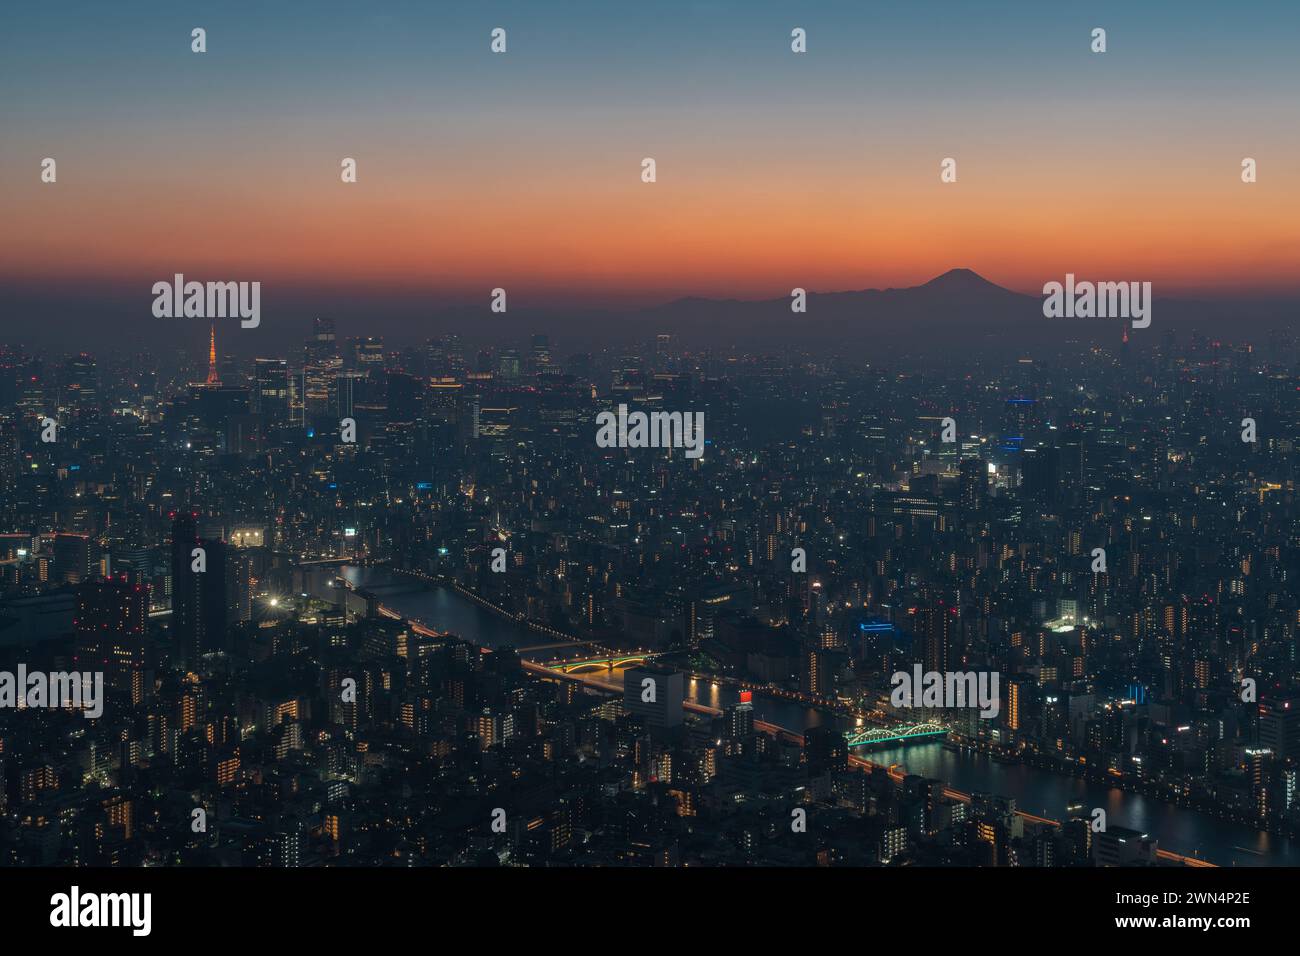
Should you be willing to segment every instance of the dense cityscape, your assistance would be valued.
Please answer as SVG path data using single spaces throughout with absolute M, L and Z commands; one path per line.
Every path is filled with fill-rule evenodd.
M 146 354 L 133 346 L 89 354 L 0 345 L 0 661 L 6 674 L 51 675 L 42 694 L 21 678 L 0 683 L 0 863 L 9 866 L 1185 866 L 1294 863 L 1300 735 L 1300 524 L 1294 485 L 1300 422 L 1300 353 L 1291 331 L 1235 341 L 1153 327 L 1140 341 L 999 356 L 891 357 L 701 350 L 663 333 L 625 349 L 580 350 L 546 334 L 486 345 L 448 334 L 417 345 L 391 342 L 317 318 L 291 355 L 226 355 L 238 323 L 213 321 L 205 353 Z M 601 414 L 668 424 L 673 414 L 700 413 L 703 450 L 596 439 Z M 56 692 L 54 674 L 103 674 L 98 715 Z M 970 676 L 966 700 L 919 692 L 928 674 Z M 915 672 L 917 694 L 896 689 Z

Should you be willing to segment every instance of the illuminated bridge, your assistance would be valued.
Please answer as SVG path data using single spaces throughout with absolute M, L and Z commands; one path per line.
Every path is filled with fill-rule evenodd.
M 893 743 L 922 738 L 939 738 L 947 735 L 949 728 L 933 720 L 919 723 L 883 727 L 870 727 L 858 728 L 845 732 L 847 743 L 851 747 Z
M 653 653 L 639 653 L 630 652 L 623 654 L 577 660 L 568 660 L 551 663 L 546 666 L 550 669 L 568 674 L 583 670 L 610 670 L 626 666 L 643 664 L 657 656 Z

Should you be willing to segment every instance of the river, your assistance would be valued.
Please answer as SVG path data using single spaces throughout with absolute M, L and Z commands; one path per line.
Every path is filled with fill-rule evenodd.
M 1222 866 L 1300 866 L 1300 848 L 1296 842 L 1190 809 L 1177 807 L 1137 794 L 1023 765 L 1002 763 L 982 754 L 948 750 L 938 743 L 922 743 L 890 748 L 872 749 L 862 754 L 877 763 L 902 765 L 909 772 L 938 779 L 963 792 L 983 791 L 1013 797 L 1019 809 L 1054 819 L 1064 819 L 1066 806 L 1078 803 L 1107 810 L 1107 822 L 1156 836 L 1162 848 L 1208 860 Z M 548 642 L 543 634 L 503 618 L 446 587 L 420 585 L 378 568 L 346 567 L 342 573 L 352 584 L 377 594 L 384 604 L 405 616 L 486 647 L 540 645 Z M 811 708 L 754 694 L 754 710 L 757 718 L 795 731 L 840 719 Z M 706 681 L 688 681 L 688 693 L 695 702 L 718 708 L 736 702 L 737 690 Z

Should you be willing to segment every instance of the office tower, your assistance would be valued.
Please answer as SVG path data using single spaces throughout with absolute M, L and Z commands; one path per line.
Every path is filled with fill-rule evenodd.
M 511 348 L 502 350 L 500 354 L 498 371 L 503 380 L 511 381 L 519 378 L 521 370 L 521 362 L 518 350 Z
M 386 377 L 387 381 L 387 418 L 388 422 L 414 423 L 421 417 L 422 407 L 422 391 L 420 381 L 410 375 L 399 372 L 389 372 Z
M 1081 429 L 1069 429 L 1062 442 L 1060 460 L 1062 481 L 1068 487 L 1078 487 L 1084 482 L 1087 465 L 1087 454 L 1084 435 Z
M 427 339 L 422 351 L 423 361 L 423 373 L 429 377 L 434 378 L 450 375 L 450 367 L 445 338 Z
M 684 678 L 681 672 L 665 668 L 646 666 L 627 669 L 624 675 L 624 704 L 632 714 L 643 719 L 648 727 L 663 729 L 676 727 L 683 724 Z
M 807 729 L 805 733 L 805 758 L 810 774 L 818 775 L 829 772 L 840 772 L 848 769 L 849 747 L 844 733 L 832 725 L 823 725 Z
M 60 581 L 76 584 L 89 579 L 91 572 L 91 559 L 90 540 L 87 535 L 60 533 L 55 538 L 53 549 L 55 574 Z
M 956 609 L 942 603 L 920 609 L 917 614 L 917 631 L 922 657 L 921 661 L 925 671 L 948 672 L 956 657 L 954 648 L 957 619 Z
M 307 363 L 313 363 L 327 362 L 337 357 L 335 326 L 334 320 L 329 318 L 316 318 L 313 323 L 313 334 L 307 341 L 305 349 Z
M 194 549 L 200 547 L 195 513 L 179 512 L 173 516 L 171 543 L 171 632 L 174 651 L 180 661 L 192 669 L 196 668 L 200 652 L 200 610 L 201 576 L 194 571 Z
M 198 636 L 192 660 L 196 660 L 201 655 L 225 649 L 225 638 L 227 626 L 231 618 L 231 607 L 232 593 L 228 583 L 229 575 L 229 553 L 231 549 L 224 541 L 203 539 L 199 542 L 206 555 L 206 570 L 199 575 Z
M 337 416 L 331 401 L 336 377 L 343 367 L 342 358 L 338 355 L 334 323 L 332 319 L 318 318 L 314 320 L 312 336 L 307 340 L 304 350 L 304 363 L 301 379 L 301 404 L 304 423 L 311 428 L 337 428 Z
M 673 348 L 673 335 L 666 333 L 658 333 L 655 339 L 654 366 L 656 371 L 662 371 L 668 369 L 671 363 Z
M 17 384 L 18 398 L 17 408 L 22 412 L 23 417 L 38 418 L 56 412 L 57 398 L 54 392 L 52 378 L 42 361 L 38 359 L 30 359 L 21 370 Z
M 273 358 L 257 358 L 254 364 L 253 410 L 264 416 L 268 423 L 275 424 L 289 422 L 291 383 L 291 374 L 286 360 Z
M 358 405 L 364 403 L 368 385 L 366 377 L 358 373 L 344 373 L 336 376 L 329 385 L 332 396 L 330 403 L 335 416 L 339 419 L 356 416 Z
M 302 375 L 302 400 L 304 420 L 310 427 L 325 429 L 337 428 L 337 415 L 336 406 L 337 396 L 336 379 L 341 366 L 341 360 L 334 357 L 305 365 Z
M 1025 495 L 1044 502 L 1054 502 L 1058 495 L 1060 480 L 1060 451 L 1054 447 L 1046 446 L 1023 449 L 1021 460 L 1022 490 Z
M 66 360 L 63 369 L 63 382 L 64 404 L 81 409 L 92 409 L 99 405 L 99 379 L 96 363 L 93 357 L 84 352 L 70 357 Z
M 721 603 L 717 596 L 699 596 L 689 599 L 686 608 L 686 633 L 688 645 L 693 648 L 713 638 L 715 619 Z
M 983 508 L 987 500 L 988 490 L 988 465 L 981 458 L 967 458 L 962 460 L 959 466 L 959 494 L 961 506 L 966 510 L 974 512 Z
M 229 548 L 227 567 L 227 597 L 228 619 L 230 623 L 251 621 L 255 585 L 253 555 L 246 550 L 238 548 Z
M 751 735 L 754 731 L 754 721 L 752 699 L 752 691 L 741 691 L 738 703 L 729 707 L 724 710 L 725 732 L 729 739 L 743 739 Z
M 83 583 L 77 588 L 77 609 L 74 625 L 77 646 L 76 661 L 78 671 L 103 672 L 106 687 L 116 693 L 129 697 L 132 705 L 139 705 L 146 697 L 145 671 L 147 663 L 146 644 L 148 604 L 148 586 L 139 584 L 131 584 L 124 577 Z
M 548 336 L 541 334 L 532 335 L 531 344 L 531 358 L 533 370 L 539 372 L 546 370 L 551 365 L 551 356 L 549 340 Z
M 382 372 L 385 366 L 384 345 L 382 336 L 366 336 L 348 338 L 348 367 L 364 375 Z
M 0 518 L 4 517 L 16 507 L 16 499 L 20 470 L 19 458 L 21 453 L 18 424 L 14 417 L 6 416 L 0 418 Z
M 1258 705 L 1259 727 L 1259 741 L 1262 747 L 1271 751 L 1279 761 L 1300 756 L 1300 698 L 1286 697 L 1261 701 Z

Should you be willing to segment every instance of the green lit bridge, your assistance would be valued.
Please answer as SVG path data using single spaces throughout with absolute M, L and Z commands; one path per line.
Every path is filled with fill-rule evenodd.
M 633 651 L 622 654 L 610 655 L 601 657 L 558 661 L 546 665 L 549 669 L 567 674 L 588 670 L 609 670 L 643 664 L 658 656 L 652 652 L 638 653 Z
M 934 721 L 926 721 L 921 723 L 876 727 L 857 728 L 844 733 L 849 747 L 867 746 L 894 743 L 924 738 L 939 738 L 947 735 L 949 729 L 944 725 Z

